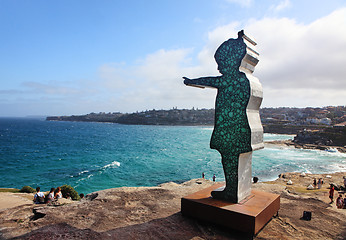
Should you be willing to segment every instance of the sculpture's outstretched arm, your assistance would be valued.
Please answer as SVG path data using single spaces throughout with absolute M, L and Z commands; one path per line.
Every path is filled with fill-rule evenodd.
M 220 84 L 220 80 L 219 82 L 220 77 L 203 77 L 194 79 L 190 79 L 186 77 L 183 77 L 184 81 L 184 84 L 190 86 L 198 87 L 202 88 L 207 87 L 218 88 Z

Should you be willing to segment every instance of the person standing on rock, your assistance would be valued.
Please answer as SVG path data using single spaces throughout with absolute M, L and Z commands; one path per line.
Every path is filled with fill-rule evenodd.
M 329 197 L 331 201 L 330 203 L 333 203 L 334 191 L 334 186 L 332 183 L 330 186 Z
M 319 178 L 317 185 L 318 185 L 318 189 L 321 189 L 323 182 L 321 178 Z

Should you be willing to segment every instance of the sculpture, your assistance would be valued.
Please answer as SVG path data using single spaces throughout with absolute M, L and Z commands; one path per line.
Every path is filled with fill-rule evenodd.
M 215 104 L 215 117 L 214 128 L 211 139 L 210 147 L 217 150 L 221 155 L 223 168 L 225 176 L 226 185 L 223 189 L 219 189 L 212 192 L 212 197 L 237 203 L 243 199 L 250 195 L 252 174 L 251 167 L 252 155 L 252 151 L 263 148 L 263 130 L 260 119 L 259 113 L 259 109 L 263 96 L 262 87 L 257 78 L 251 75 L 258 62 L 258 54 L 254 48 L 256 43 L 244 34 L 243 30 L 238 33 L 238 39 L 230 39 L 221 44 L 215 53 L 214 57 L 218 65 L 218 70 L 223 75 L 215 77 L 203 77 L 195 79 L 190 79 L 184 76 L 184 84 L 191 86 L 218 88 Z

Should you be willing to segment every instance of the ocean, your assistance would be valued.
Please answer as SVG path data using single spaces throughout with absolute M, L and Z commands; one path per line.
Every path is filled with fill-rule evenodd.
M 155 186 L 162 183 L 172 181 L 179 183 L 192 179 L 201 177 L 203 171 L 207 179 L 211 179 L 214 173 L 217 181 L 223 181 L 223 172 L 219 153 L 209 148 L 210 138 L 213 128 L 200 126 L 158 126 L 124 125 L 108 123 L 68 122 L 56 122 L 25 118 L 0 118 L 0 188 L 20 188 L 26 185 L 33 187 L 40 186 L 45 192 L 51 188 L 67 184 L 72 186 L 80 193 L 86 194 L 100 190 L 125 186 Z M 346 154 L 316 150 L 304 150 L 278 145 L 269 145 L 264 149 L 253 152 L 253 176 L 257 176 L 260 181 L 275 180 L 280 173 L 287 172 L 328 173 L 346 171 Z M 291 135 L 264 134 L 265 141 L 292 139 Z

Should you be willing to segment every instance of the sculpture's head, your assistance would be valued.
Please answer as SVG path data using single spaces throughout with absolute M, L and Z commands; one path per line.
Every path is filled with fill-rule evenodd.
M 230 39 L 221 44 L 217 50 L 214 56 L 215 59 L 218 65 L 218 70 L 219 70 L 221 74 L 225 74 L 230 73 L 235 71 L 233 70 L 238 70 L 241 64 L 241 62 L 246 53 L 246 45 L 244 42 L 241 34 L 238 34 L 238 38 L 236 39 Z

